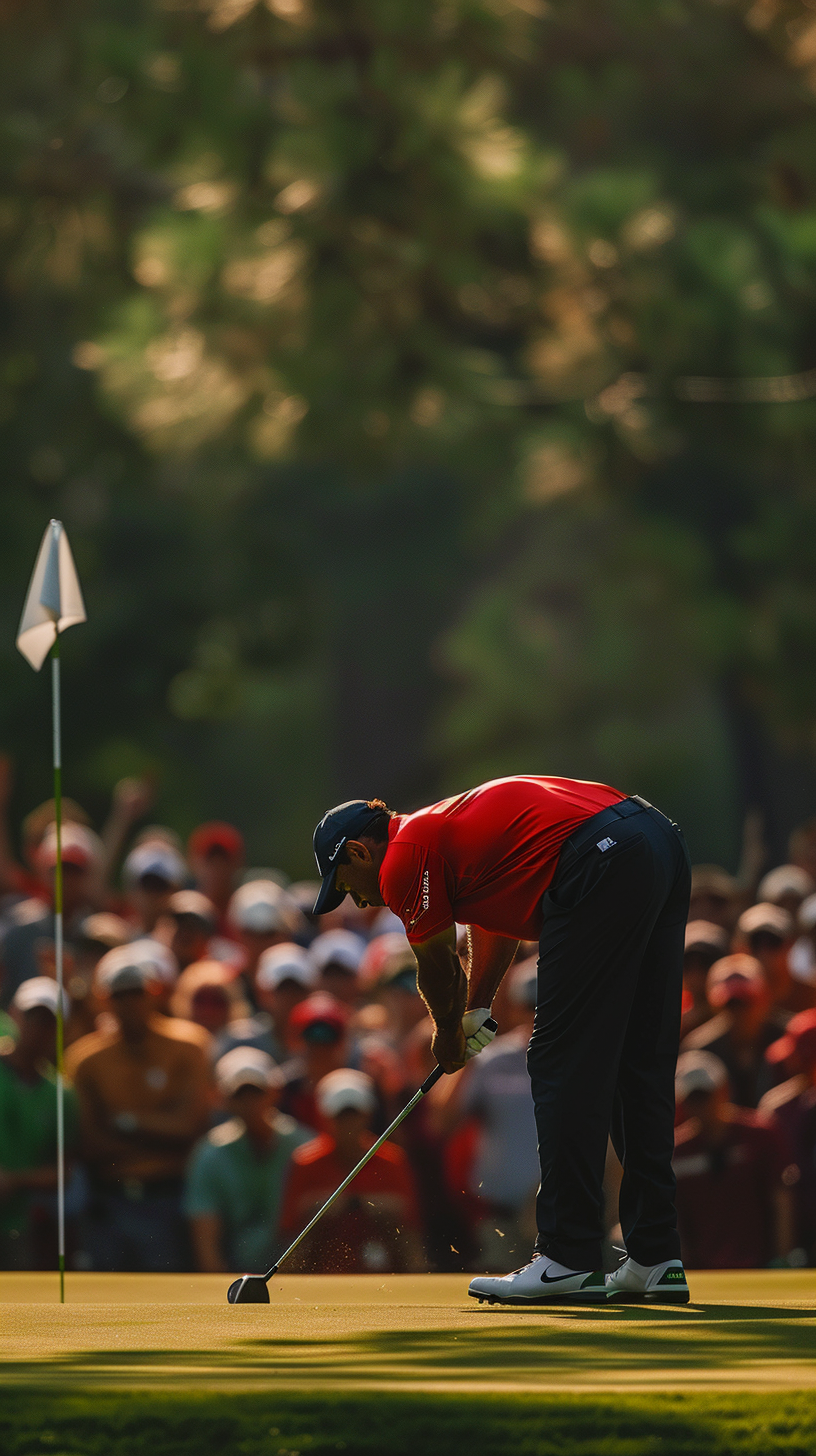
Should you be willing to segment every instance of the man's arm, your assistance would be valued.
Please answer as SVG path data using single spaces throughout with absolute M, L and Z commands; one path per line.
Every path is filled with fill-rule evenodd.
M 518 942 L 474 927 L 468 928 L 469 966 L 466 974 L 456 953 L 455 927 L 451 926 L 436 936 L 413 946 L 418 964 L 418 987 L 429 1009 L 436 1028 L 432 1046 L 434 1054 L 447 1073 L 459 1070 L 466 1061 L 465 1034 L 461 1018 L 467 1009 L 489 1009 L 496 991 L 516 953 Z
M 427 1005 L 435 1026 L 432 1048 L 434 1054 L 446 1072 L 453 1072 L 464 1066 L 466 1058 L 465 1037 L 461 1022 L 467 1003 L 468 981 L 456 952 L 456 928 L 452 925 L 437 935 L 412 947 L 418 963 L 417 982 L 419 991 Z
M 468 929 L 468 944 L 469 952 L 467 1009 L 490 1007 L 500 984 L 513 961 L 519 946 L 519 941 L 486 931 L 471 925 Z
M 191 1216 L 189 1222 L 197 1268 L 200 1272 L 217 1273 L 228 1272 L 221 1250 L 222 1221 L 217 1214 L 201 1214 Z

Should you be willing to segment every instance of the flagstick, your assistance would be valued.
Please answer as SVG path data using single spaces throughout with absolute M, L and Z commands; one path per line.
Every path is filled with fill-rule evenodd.
M 60 641 L 58 631 L 52 651 L 53 764 L 56 841 L 55 885 L 54 890 L 56 976 L 58 988 L 56 1043 L 57 1077 L 57 1151 L 58 1173 L 58 1240 L 60 1291 L 60 1303 L 65 1303 L 65 1180 L 64 1133 L 64 1032 L 63 999 L 64 974 L 63 969 L 63 892 L 61 750 L 60 683 Z

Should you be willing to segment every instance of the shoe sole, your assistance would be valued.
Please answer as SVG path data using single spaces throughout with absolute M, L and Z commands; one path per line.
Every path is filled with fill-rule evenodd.
M 665 1292 L 661 1291 L 651 1292 L 613 1291 L 608 1294 L 606 1301 L 631 1304 L 655 1303 L 666 1304 L 688 1304 L 690 1300 L 690 1293 L 688 1289 L 682 1290 L 678 1289 Z
M 469 1296 L 475 1298 L 481 1303 L 493 1304 L 532 1305 L 558 1304 L 605 1305 L 609 1299 L 603 1291 L 588 1293 L 581 1291 L 564 1292 L 532 1297 L 506 1296 L 502 1297 L 473 1290 L 468 1290 Z

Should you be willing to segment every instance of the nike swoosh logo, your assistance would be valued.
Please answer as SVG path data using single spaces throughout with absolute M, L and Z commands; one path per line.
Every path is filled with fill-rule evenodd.
M 540 1282 L 547 1284 L 552 1284 L 576 1277 L 586 1277 L 593 1271 L 575 1271 L 575 1273 L 566 1274 L 562 1276 L 550 1276 L 544 1272 L 540 1276 Z

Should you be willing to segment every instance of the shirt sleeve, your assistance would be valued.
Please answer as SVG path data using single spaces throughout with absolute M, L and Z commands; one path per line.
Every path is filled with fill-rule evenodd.
M 435 850 L 411 843 L 392 842 L 383 861 L 380 874 L 380 887 L 386 904 L 403 922 L 409 942 L 413 944 L 421 943 L 455 924 L 444 860 Z

